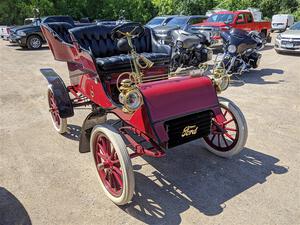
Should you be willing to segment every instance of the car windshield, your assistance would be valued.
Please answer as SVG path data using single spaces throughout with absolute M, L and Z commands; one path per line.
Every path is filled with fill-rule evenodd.
M 229 22 L 229 23 L 233 22 L 234 15 L 232 14 L 215 14 L 211 16 L 206 20 L 209 22 Z
M 172 19 L 167 23 L 167 25 L 174 26 L 180 26 L 181 28 L 185 25 L 187 24 L 188 18 L 186 17 L 176 17 Z
M 164 19 L 165 18 L 155 18 L 151 20 L 146 24 L 149 25 L 161 25 L 163 23 Z
M 300 22 L 298 22 L 296 23 L 290 27 L 290 30 L 300 30 Z

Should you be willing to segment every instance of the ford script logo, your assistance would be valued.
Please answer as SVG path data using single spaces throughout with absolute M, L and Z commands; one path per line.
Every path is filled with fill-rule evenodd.
M 198 131 L 198 126 L 194 125 L 192 126 L 186 126 L 183 130 L 182 135 L 181 133 L 181 137 L 187 137 L 192 135 L 196 135 Z

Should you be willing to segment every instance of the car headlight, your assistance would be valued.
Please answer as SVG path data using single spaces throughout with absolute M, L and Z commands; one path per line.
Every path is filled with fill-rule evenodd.
M 281 34 L 278 34 L 276 39 L 279 40 L 281 40 Z
M 17 31 L 17 35 L 20 36 L 26 36 L 26 33 L 23 31 Z
M 228 52 L 231 53 L 235 53 L 236 51 L 237 50 L 235 45 L 229 45 L 228 48 Z
M 139 108 L 142 104 L 143 102 L 142 97 L 139 91 L 135 89 L 136 90 L 132 90 L 126 93 L 126 95 L 121 98 L 123 98 L 122 101 L 124 105 L 124 108 L 128 110 L 129 112 L 133 112 Z

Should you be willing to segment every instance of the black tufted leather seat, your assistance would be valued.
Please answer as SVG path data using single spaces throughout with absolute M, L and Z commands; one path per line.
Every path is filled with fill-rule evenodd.
M 74 28 L 68 31 L 73 35 L 73 39 L 76 40 L 80 47 L 88 51 L 92 56 L 97 64 L 99 70 L 107 72 L 121 70 L 130 68 L 130 62 L 132 58 L 127 52 L 123 52 L 118 49 L 116 42 L 111 39 L 111 31 L 116 26 L 106 25 L 91 25 L 93 26 L 78 27 Z M 140 53 L 152 61 L 156 64 L 168 64 L 170 60 L 170 49 L 165 47 L 161 47 L 154 39 L 150 29 L 146 28 L 145 33 L 142 37 L 134 39 L 133 42 L 137 52 Z
M 71 23 L 61 22 L 52 22 L 47 24 L 58 36 L 60 38 L 65 42 L 71 44 L 72 42 L 72 40 L 70 36 L 69 29 L 75 28 L 74 27 L 74 25 L 69 24 Z

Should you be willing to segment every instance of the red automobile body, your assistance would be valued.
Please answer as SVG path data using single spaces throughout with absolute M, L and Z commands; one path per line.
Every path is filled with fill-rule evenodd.
M 252 13 L 250 11 L 241 10 L 237 11 L 223 11 L 215 13 L 210 16 L 211 17 L 216 16 L 214 15 L 230 14 L 233 16 L 233 20 L 229 23 L 221 22 L 210 22 L 206 20 L 202 23 L 196 24 L 193 26 L 202 27 L 209 27 L 218 28 L 222 31 L 227 30 L 231 28 L 235 28 L 240 29 L 247 31 L 257 31 L 260 33 L 265 33 L 265 34 L 267 38 L 270 34 L 271 30 L 271 23 L 267 21 L 254 21 Z M 244 21 L 238 21 L 240 15 L 244 18 Z M 214 36 L 211 38 L 216 39 L 220 39 L 220 38 L 219 34 L 218 36 Z
M 62 40 L 45 25 L 41 25 L 42 31 L 56 60 L 68 62 L 69 73 L 71 86 L 67 88 L 76 96 L 82 95 L 92 103 L 113 114 L 120 118 L 127 126 L 121 129 L 125 132 L 128 127 L 136 134 L 138 134 L 152 143 L 162 148 L 167 148 L 169 140 L 168 131 L 166 127 L 166 122 L 175 119 L 202 112 L 207 112 L 214 118 L 221 123 L 225 120 L 220 109 L 218 100 L 215 88 L 212 83 L 211 79 L 205 76 L 193 77 L 188 76 L 176 77 L 163 80 L 138 84 L 138 88 L 143 96 L 144 103 L 140 108 L 131 114 L 122 111 L 122 107 L 114 102 L 108 92 L 111 86 L 116 84 L 116 77 L 120 74 L 112 74 L 112 78 L 110 82 L 104 82 L 100 79 L 101 75 L 97 70 L 94 60 L 91 56 L 88 51 L 81 49 L 75 41 L 71 44 L 67 43 Z M 155 67 L 144 71 L 145 76 L 156 74 L 163 74 L 168 72 L 168 67 Z M 126 136 L 130 139 L 132 137 Z

